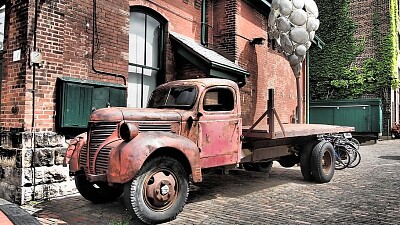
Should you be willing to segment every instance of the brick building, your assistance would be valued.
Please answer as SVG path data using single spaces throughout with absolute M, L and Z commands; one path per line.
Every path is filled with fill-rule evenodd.
M 273 46 L 267 35 L 267 21 L 269 10 L 269 2 L 262 0 L 181 0 L 174 1 L 156 0 L 118 0 L 110 2 L 102 0 L 84 1 L 72 0 L 28 1 L 6 0 L 0 11 L 4 16 L 4 46 L 1 54 L 1 108 L 0 125 L 2 130 L 1 141 L 0 196 L 20 204 L 30 200 L 66 194 L 74 190 L 73 180 L 68 176 L 68 170 L 61 166 L 67 140 L 75 135 L 84 131 L 91 111 L 97 108 L 113 106 L 144 107 L 151 92 L 157 85 L 171 80 L 204 77 L 219 77 L 233 80 L 242 85 L 242 113 L 244 124 L 249 125 L 266 111 L 267 88 L 274 88 L 276 109 L 283 123 L 294 123 L 296 110 L 296 81 L 288 62 Z M 302 75 L 302 98 L 305 99 L 305 79 Z M 34 59 L 37 52 L 41 52 L 42 61 Z
M 365 38 L 365 49 L 357 58 L 355 64 L 362 67 L 364 60 L 375 57 L 377 53 L 377 46 L 376 41 L 373 36 L 378 32 L 381 39 L 391 32 L 390 23 L 391 18 L 396 15 L 391 15 L 390 6 L 392 1 L 372 0 L 351 0 L 349 9 L 350 14 L 357 26 L 357 30 L 355 35 L 359 40 Z M 363 98 L 378 98 L 382 99 L 383 127 L 383 136 L 390 136 L 390 130 L 392 125 L 400 122 L 400 98 L 399 89 L 394 90 L 389 83 L 386 87 L 381 87 L 381 89 L 376 91 L 374 95 L 364 95 Z M 379 21 L 379 25 L 374 23 L 374 18 Z M 398 68 L 400 68 L 400 64 L 398 64 Z

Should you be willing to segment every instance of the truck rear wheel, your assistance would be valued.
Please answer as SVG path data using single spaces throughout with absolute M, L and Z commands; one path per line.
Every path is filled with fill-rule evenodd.
M 311 173 L 311 154 L 313 150 L 314 146 L 319 142 L 312 141 L 312 142 L 307 143 L 303 148 L 300 154 L 300 164 L 301 172 L 303 176 L 304 179 L 308 181 L 314 181 L 314 178 Z
M 335 155 L 333 147 L 331 143 L 327 141 L 321 141 L 314 147 L 311 156 L 311 172 L 316 182 L 323 183 L 329 182 L 332 178 L 334 174 L 335 168 L 335 159 L 334 155 Z
M 133 180 L 124 185 L 124 198 L 127 208 L 141 221 L 148 224 L 153 224 L 167 222 L 173 220 L 182 211 L 187 199 L 189 191 L 188 175 L 180 162 L 173 158 L 167 157 L 157 157 L 145 163 Z
M 87 180 L 85 175 L 79 175 L 75 177 L 75 184 L 77 189 L 82 196 L 86 199 L 94 203 L 102 203 L 111 202 L 117 200 L 119 196 L 120 197 L 123 192 L 122 188 L 120 189 L 115 188 L 108 185 L 107 183 L 103 182 L 90 182 Z

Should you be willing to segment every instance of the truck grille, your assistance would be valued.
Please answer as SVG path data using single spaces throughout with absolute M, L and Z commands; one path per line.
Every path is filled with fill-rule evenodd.
M 86 166 L 87 160 L 87 145 L 85 144 L 82 149 L 80 153 L 79 161 L 80 167 L 84 167 L 83 168 Z
M 139 128 L 138 126 L 140 132 L 153 131 L 158 131 L 171 132 L 171 124 L 139 124 Z
M 117 127 L 117 123 L 97 123 L 99 124 L 94 124 L 91 128 L 90 132 L 89 155 L 89 162 L 90 162 L 89 166 L 89 171 L 93 173 L 93 172 L 100 173 L 104 173 L 108 168 L 107 163 L 108 165 L 108 157 L 111 149 L 104 148 L 99 152 L 97 160 L 100 162 L 96 162 L 96 167 L 95 171 L 92 171 L 92 164 L 94 161 L 94 157 L 99 146 L 103 143 L 105 139 L 111 135 L 115 130 Z
M 103 174 L 107 172 L 108 168 L 108 160 L 111 150 L 112 149 L 106 146 L 100 150 L 100 151 L 97 155 L 96 162 L 94 162 L 95 155 L 98 148 L 104 141 L 108 137 L 114 132 L 117 127 L 118 123 L 98 123 L 91 126 L 89 142 L 88 144 L 89 150 L 86 145 L 82 151 L 80 159 L 80 165 L 83 167 L 88 166 L 89 170 L 89 173 L 96 174 Z M 139 124 L 138 127 L 140 132 L 152 131 L 156 131 L 171 132 L 171 124 L 151 124 Z M 93 163 L 95 163 L 95 167 L 93 171 Z

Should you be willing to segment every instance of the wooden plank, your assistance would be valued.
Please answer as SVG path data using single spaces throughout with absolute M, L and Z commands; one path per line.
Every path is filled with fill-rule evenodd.
M 339 126 L 333 125 L 311 124 L 282 124 L 285 132 L 284 136 L 280 127 L 276 127 L 274 134 L 272 134 L 272 138 L 281 138 L 298 137 L 302 137 L 315 135 L 319 134 L 334 133 L 351 132 L 355 131 L 353 127 Z M 243 126 L 243 134 L 246 134 L 246 137 L 263 138 L 270 138 L 267 126 L 258 126 L 253 129 L 248 135 L 246 132 L 249 128 L 248 126 Z

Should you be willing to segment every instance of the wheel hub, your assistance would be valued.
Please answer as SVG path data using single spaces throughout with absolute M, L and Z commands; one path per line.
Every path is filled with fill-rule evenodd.
M 176 185 L 176 180 L 172 173 L 165 171 L 161 171 L 154 173 L 147 178 L 145 190 L 144 196 L 147 201 L 147 203 L 151 208 L 159 210 L 164 209 L 168 207 L 172 204 L 175 199 L 177 194 Z

